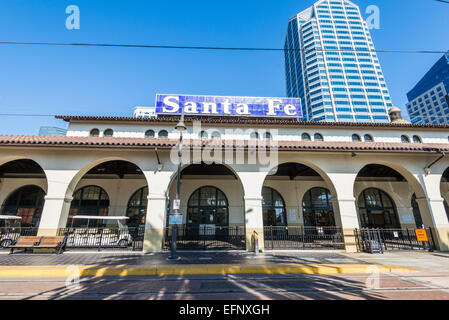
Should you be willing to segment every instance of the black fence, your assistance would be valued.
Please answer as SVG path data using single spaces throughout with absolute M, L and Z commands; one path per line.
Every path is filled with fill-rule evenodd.
M 104 249 L 133 250 L 133 251 L 142 250 L 143 246 L 144 232 L 144 226 L 138 226 L 140 227 L 128 228 L 109 228 L 105 227 L 101 228 L 62 228 L 58 230 L 58 236 L 66 236 L 66 250 L 75 249 L 95 249 L 99 250 Z
M 316 249 L 337 249 L 335 250 L 344 249 L 344 242 L 342 229 L 335 227 L 321 227 L 283 226 L 277 227 L 270 226 L 268 227 L 264 227 L 264 245 L 266 250 L 280 250 L 295 249 L 299 250 Z
M 426 250 L 430 251 L 434 250 L 434 244 L 432 232 L 430 228 L 424 229 L 427 235 L 428 241 L 424 242 L 422 241 L 418 241 L 417 236 L 414 229 L 366 229 L 364 228 L 359 230 L 355 228 L 355 234 L 357 243 L 358 251 L 372 253 L 383 253 L 384 251 L 395 250 Z
M 38 232 L 38 228 L 32 227 L 1 227 L 0 230 L 0 249 L 7 249 L 8 246 L 16 243 L 17 239 L 21 236 L 36 236 Z
M 243 226 L 230 226 L 226 227 L 205 225 L 203 226 L 194 226 L 178 225 L 177 240 L 176 242 L 177 250 L 246 250 L 245 229 Z M 173 231 L 173 226 L 172 226 L 166 228 L 165 233 L 164 250 L 170 250 L 172 241 Z

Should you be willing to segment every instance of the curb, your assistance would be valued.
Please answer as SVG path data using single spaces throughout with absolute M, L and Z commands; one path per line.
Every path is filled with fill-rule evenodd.
M 98 265 L 36 266 L 0 266 L 0 277 L 66 277 L 76 274 L 80 276 L 155 276 L 178 275 L 233 274 L 333 274 L 356 273 L 362 274 L 378 272 L 382 273 L 399 272 L 405 272 L 418 271 L 412 267 L 399 266 L 377 265 L 369 264 L 365 265 L 359 264 L 265 264 L 257 265 L 224 265 L 214 264 L 200 265 L 195 265 L 124 265 L 106 266 Z

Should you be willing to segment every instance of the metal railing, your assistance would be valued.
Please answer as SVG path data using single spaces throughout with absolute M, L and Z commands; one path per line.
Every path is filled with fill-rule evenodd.
M 38 232 L 38 228 L 36 227 L 1 227 L 0 230 L 0 249 L 5 249 L 10 245 L 15 244 L 17 240 L 20 236 L 36 236 Z
M 355 233 L 358 250 L 361 252 L 376 253 L 382 253 L 389 250 L 426 250 L 430 251 L 434 250 L 433 234 L 430 228 L 425 228 L 428 240 L 427 242 L 418 241 L 416 234 L 414 229 L 371 229 L 363 228 L 359 230 L 355 228 Z
M 109 228 L 105 227 L 95 228 L 61 228 L 57 231 L 59 236 L 66 236 L 66 250 L 75 249 L 95 249 L 99 250 L 104 249 L 133 250 L 133 251 L 142 250 L 143 246 L 144 232 L 144 226 L 138 226 L 140 227 L 128 228 Z
M 178 250 L 246 250 L 245 233 L 245 226 L 193 226 L 179 225 L 178 228 L 176 245 Z M 169 250 L 172 241 L 173 227 L 172 226 L 165 228 L 165 233 L 164 250 Z
M 264 245 L 266 250 L 270 250 L 295 249 L 299 250 L 316 249 L 337 249 L 335 250 L 344 249 L 344 242 L 342 229 L 335 227 L 314 227 L 292 226 L 268 226 L 264 228 Z

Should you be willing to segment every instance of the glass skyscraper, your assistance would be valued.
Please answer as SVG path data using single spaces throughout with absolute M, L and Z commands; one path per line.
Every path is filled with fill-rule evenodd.
M 60 128 L 56 127 L 42 126 L 44 127 L 40 127 L 39 134 L 41 136 L 64 136 L 67 134 L 67 130 L 65 129 Z
M 301 97 L 303 109 L 303 121 L 372 122 L 390 122 L 388 115 L 388 110 L 392 105 L 389 93 L 367 24 L 362 18 L 359 8 L 351 2 L 346 0 L 321 0 L 289 20 L 285 43 L 285 65 L 287 92 L 288 97 Z
M 412 123 L 423 124 L 449 124 L 449 53 L 448 51 L 424 76 L 412 90 L 407 95 L 409 103 L 407 103 L 407 109 Z

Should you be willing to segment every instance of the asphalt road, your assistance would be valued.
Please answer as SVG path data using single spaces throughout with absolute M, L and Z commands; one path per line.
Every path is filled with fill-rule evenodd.
M 0 278 L 0 299 L 35 299 L 50 300 L 73 299 L 112 300 L 121 299 L 144 300 L 176 299 L 203 300 L 246 300 L 259 299 L 268 300 L 272 299 L 279 300 L 291 299 L 296 300 L 416 300 L 449 300 L 449 271 L 435 273 L 423 272 L 396 274 L 380 274 L 378 279 L 376 275 L 358 274 L 330 275 L 217 275 L 148 277 L 129 277 L 123 278 L 113 277 L 91 278 L 82 278 L 78 283 L 69 282 L 74 279 L 50 278 Z

